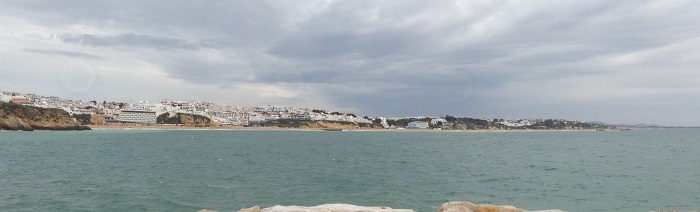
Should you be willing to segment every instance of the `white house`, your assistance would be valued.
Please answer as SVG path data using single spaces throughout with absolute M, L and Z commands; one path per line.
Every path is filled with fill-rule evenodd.
M 446 124 L 448 123 L 446 119 L 442 118 L 435 118 L 431 120 L 431 125 L 436 126 L 438 125 L 438 123 Z
M 11 96 L 9 95 L 3 94 L 5 93 L 0 92 L 0 101 L 5 102 L 9 102 L 11 100 Z
M 379 118 L 381 121 L 381 125 L 385 128 L 390 128 L 389 124 L 387 122 L 386 118 L 382 117 L 379 117 Z

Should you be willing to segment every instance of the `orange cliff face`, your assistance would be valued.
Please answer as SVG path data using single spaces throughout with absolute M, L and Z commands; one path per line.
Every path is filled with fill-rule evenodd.
M 0 103 L 0 129 L 5 130 L 21 130 L 25 131 L 40 130 L 90 130 L 89 127 L 77 124 L 71 116 L 65 111 L 58 109 L 54 109 L 40 108 L 7 103 Z
M 183 126 L 190 127 L 211 127 L 212 123 L 211 119 L 207 118 L 208 117 L 194 115 L 190 114 L 180 114 L 180 113 L 176 115 L 178 115 L 180 120 L 183 125 Z

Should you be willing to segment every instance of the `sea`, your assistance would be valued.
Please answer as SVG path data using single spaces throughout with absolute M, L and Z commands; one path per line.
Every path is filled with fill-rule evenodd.
M 511 205 L 530 210 L 557 209 L 568 211 L 619 211 L 700 210 L 700 129 L 662 129 L 622 131 L 507 131 L 503 132 L 321 131 L 278 130 L 124 130 L 0 132 L 0 211 L 197 211 L 203 209 L 234 212 L 244 207 L 284 205 L 312 206 L 330 203 L 342 203 L 366 206 L 383 206 L 421 211 L 436 211 L 441 204 L 448 201 L 468 201 L 481 204 Z

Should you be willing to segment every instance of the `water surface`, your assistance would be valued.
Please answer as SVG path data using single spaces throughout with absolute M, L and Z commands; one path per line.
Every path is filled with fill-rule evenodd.
M 656 209 L 700 210 L 700 130 L 672 130 L 544 132 L 379 132 L 271 131 L 125 130 L 0 132 L 0 211 L 195 211 L 204 208 L 226 211 L 233 211 L 254 205 L 266 207 L 277 205 L 316 205 L 328 203 L 342 203 L 433 211 L 442 203 L 449 200 L 512 205 L 532 210 L 557 208 L 570 211 L 648 211 Z

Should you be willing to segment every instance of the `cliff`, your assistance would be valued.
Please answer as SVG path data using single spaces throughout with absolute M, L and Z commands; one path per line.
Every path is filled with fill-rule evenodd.
M 157 117 L 156 124 L 174 124 L 181 125 L 187 127 L 214 127 L 219 126 L 217 122 L 212 122 L 210 118 L 203 116 L 199 115 L 179 113 L 173 114 L 167 113 L 163 113 Z
M 208 118 L 204 116 L 199 115 L 187 114 L 177 113 L 176 115 L 179 119 L 183 126 L 188 127 L 211 127 L 212 125 L 211 120 Z
M 83 125 L 104 125 L 105 123 L 105 119 L 103 116 L 95 114 L 73 114 L 72 118 L 74 118 L 78 124 Z
M 76 123 L 70 115 L 66 111 L 59 109 L 54 109 L 40 108 L 0 102 L 0 129 L 5 130 L 21 130 L 25 131 L 40 130 L 90 130 L 90 128 L 86 126 L 82 126 Z

